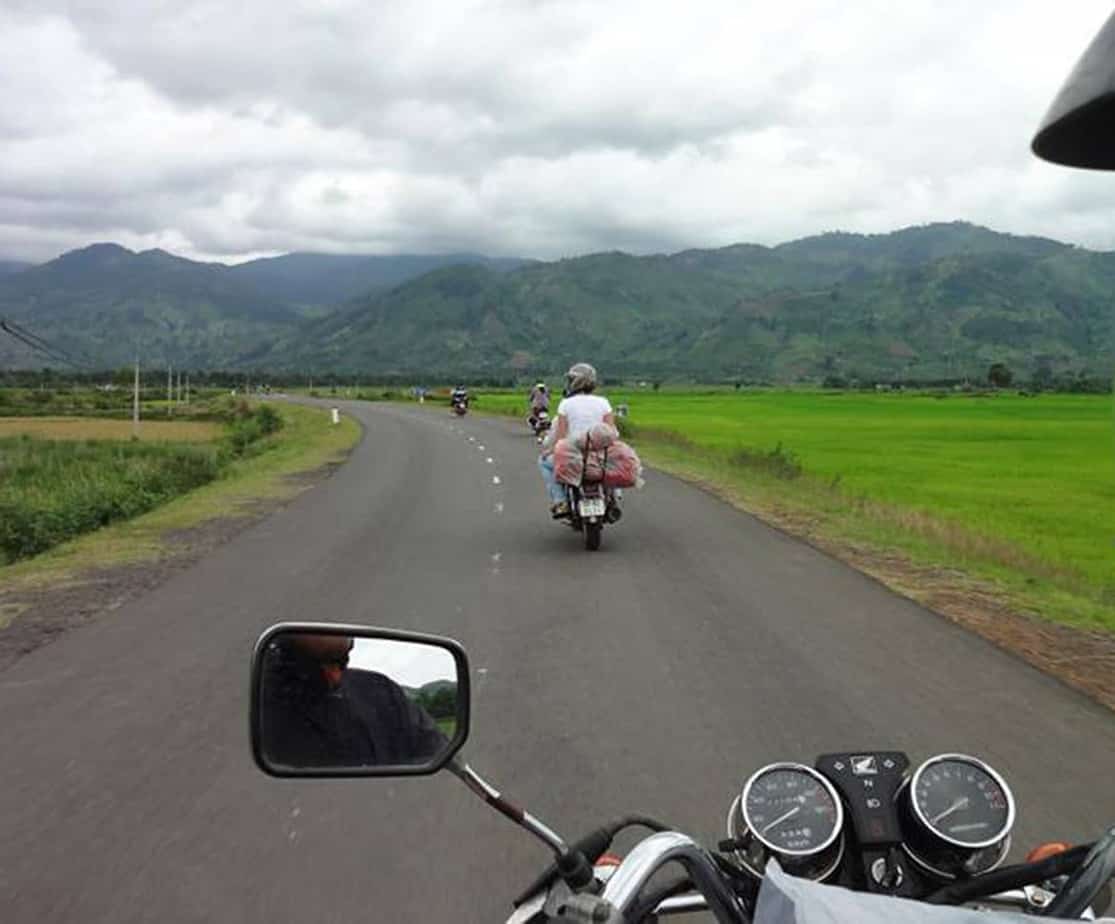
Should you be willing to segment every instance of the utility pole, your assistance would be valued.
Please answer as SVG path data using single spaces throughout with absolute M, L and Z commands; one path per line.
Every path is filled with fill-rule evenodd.
M 168 363 L 167 396 L 167 415 L 168 417 L 172 416 L 173 410 L 173 377 L 172 368 Z
M 181 405 L 183 397 L 182 386 L 182 374 L 180 369 L 177 378 L 177 403 Z
M 140 425 L 140 377 L 138 355 L 135 361 L 134 374 L 133 407 L 133 438 L 138 440 Z
M 190 400 L 190 376 L 187 371 L 186 381 L 185 402 L 188 407 Z

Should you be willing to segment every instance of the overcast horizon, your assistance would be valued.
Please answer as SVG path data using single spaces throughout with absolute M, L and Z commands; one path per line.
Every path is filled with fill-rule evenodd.
M 296 2 L 276 11 L 260 0 L 233 7 L 191 0 L 158 10 L 136 2 L 0 1 L 0 257 L 40 262 L 98 241 L 230 263 L 281 253 L 469 253 L 548 259 L 612 250 L 643 254 L 751 243 L 772 245 L 832 230 L 879 234 L 932 222 L 967 221 L 1010 234 L 1037 235 L 1100 250 L 1115 250 L 1115 179 L 1041 163 L 1028 151 L 1031 137 L 1064 78 L 1112 9 L 1105 1 L 1081 0 L 1052 9 L 1036 0 L 966 3 L 799 0 L 768 4 L 705 0 L 686 6 L 629 1 L 598 4 L 543 0 L 437 3 Z
M 379 253 L 354 251 L 346 253 L 326 251 L 289 251 L 272 254 L 253 255 L 242 257 L 204 258 L 186 257 L 201 262 L 212 262 L 232 266 L 254 260 L 301 254 L 328 256 L 383 256 L 441 256 L 455 254 L 496 258 L 517 258 L 547 262 L 564 259 L 575 259 L 600 253 L 623 252 L 634 256 L 671 255 L 689 250 L 755 245 L 755 241 L 739 241 L 710 247 L 694 246 L 684 246 L 675 250 L 634 253 L 611 248 L 547 257 L 538 257 L 527 254 L 504 254 L 457 251 Z M 41 265 L 68 253 L 100 245 L 112 245 L 125 246 L 116 241 L 89 241 L 40 261 L 26 261 L 0 253 L 0 260 L 11 259 L 15 262 L 28 262 L 34 265 Z M 806 237 L 810 237 L 833 233 L 853 233 L 879 236 L 929 225 L 912 225 L 881 232 L 847 232 L 843 229 L 828 229 Z M 162 250 L 176 256 L 185 255 L 157 247 L 145 248 L 125 248 L 137 254 L 151 250 Z M 799 237 L 762 245 L 772 248 L 804 239 Z M 994 228 L 986 228 L 996 233 L 1014 235 L 1011 231 Z M 1070 242 L 1059 242 L 1092 250 L 1084 245 L 1074 245 Z M 935 222 L 934 224 L 947 224 L 950 222 Z

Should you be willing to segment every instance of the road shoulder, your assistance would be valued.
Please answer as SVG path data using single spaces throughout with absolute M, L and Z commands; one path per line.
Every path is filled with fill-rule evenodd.
M 1110 709 L 1115 711 L 1115 636 L 1103 631 L 1052 621 L 1025 610 L 1001 588 L 957 569 L 919 562 L 897 549 L 855 539 L 827 529 L 824 519 L 798 507 L 784 506 L 744 492 L 666 448 L 639 444 L 639 451 L 653 468 L 705 491 L 726 503 L 858 570 L 895 592 L 987 640 Z

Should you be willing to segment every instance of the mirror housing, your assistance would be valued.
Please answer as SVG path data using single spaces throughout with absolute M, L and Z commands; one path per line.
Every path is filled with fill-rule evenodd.
M 1037 157 L 1062 165 L 1107 170 L 1115 169 L 1115 13 L 1097 34 L 1070 74 L 1044 118 L 1031 146 Z
M 278 777 L 391 777 L 429 775 L 443 768 L 461 748 L 468 736 L 470 703 L 469 668 L 465 649 L 452 639 L 401 630 L 309 622 L 275 624 L 261 635 L 252 654 L 250 728 L 253 759 L 263 772 Z

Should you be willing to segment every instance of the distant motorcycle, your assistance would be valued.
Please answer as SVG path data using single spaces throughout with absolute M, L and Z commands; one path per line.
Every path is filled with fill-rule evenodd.
M 528 418 L 528 424 L 531 428 L 539 445 L 543 442 L 551 427 L 552 423 L 547 410 L 543 410 L 533 411 Z
M 457 416 L 464 416 L 468 410 L 468 398 L 454 398 L 451 403 L 451 411 Z

